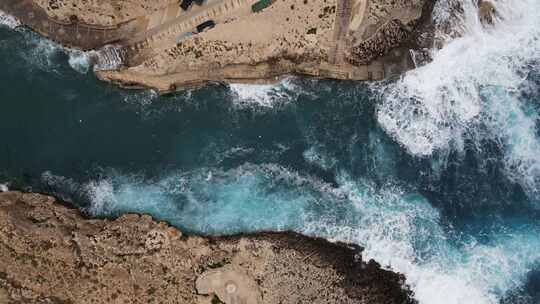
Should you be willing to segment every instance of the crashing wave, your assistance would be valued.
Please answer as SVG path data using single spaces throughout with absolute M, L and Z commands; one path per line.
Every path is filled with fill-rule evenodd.
M 64 54 L 68 56 L 68 62 L 70 67 L 81 74 L 85 74 L 92 69 L 97 70 L 106 70 L 117 69 L 123 66 L 125 58 L 125 52 L 121 47 L 113 45 L 108 45 L 98 50 L 84 51 L 76 49 L 65 47 L 51 40 L 38 35 L 28 29 L 21 32 L 25 37 L 24 43 L 28 46 L 22 55 L 25 60 L 31 64 L 32 68 L 36 67 L 42 70 L 58 72 L 65 59 L 58 54 Z M 0 11 L 0 24 L 6 25 L 11 28 L 21 25 L 15 18 L 4 14 Z
M 265 108 L 271 108 L 278 103 L 290 101 L 293 97 L 300 93 L 298 88 L 294 82 L 294 78 L 290 77 L 282 80 L 276 84 L 230 84 L 229 86 L 231 94 L 234 99 L 235 103 L 238 107 L 248 107 L 257 106 Z
M 405 74 L 396 83 L 382 84 L 377 89 L 381 94 L 382 100 L 377 109 L 377 118 L 383 129 L 412 154 L 421 157 L 429 156 L 438 151 L 463 150 L 465 140 L 471 140 L 476 143 L 486 139 L 499 142 L 507 154 L 505 158 L 509 174 L 534 192 L 540 188 L 539 179 L 540 158 L 531 150 L 540 145 L 540 141 L 535 133 L 536 115 L 526 112 L 530 102 L 517 97 L 521 89 L 527 86 L 527 75 L 538 66 L 531 64 L 540 60 L 540 5 L 538 0 L 501 0 L 493 1 L 500 19 L 491 27 L 482 26 L 477 13 L 476 1 L 458 1 L 461 10 L 456 11 L 451 5 L 457 1 L 440 1 L 435 12 L 435 20 L 440 24 L 451 21 L 453 27 L 460 35 L 439 34 L 444 42 L 442 48 L 433 50 L 432 62 Z M 516 115 L 523 120 L 510 119 Z
M 88 72 L 92 67 L 94 71 L 111 70 L 115 70 L 120 68 L 123 66 L 125 58 L 125 50 L 118 46 L 112 45 L 108 45 L 96 51 L 83 51 L 72 49 L 64 49 L 69 55 L 69 63 L 72 68 L 79 72 L 84 74 Z
M 0 25 L 6 26 L 9 28 L 13 29 L 21 25 L 21 23 L 14 17 L 5 13 L 2 11 L 0 11 Z

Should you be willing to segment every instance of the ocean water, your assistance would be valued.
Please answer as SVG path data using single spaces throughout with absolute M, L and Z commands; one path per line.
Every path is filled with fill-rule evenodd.
M 0 164 L 0 184 L 5 187 L 50 193 L 72 202 L 92 217 L 114 217 L 127 212 L 148 213 L 194 234 L 219 235 L 246 232 L 292 230 L 329 239 L 356 243 L 365 247 L 365 256 L 404 274 L 420 304 L 540 303 L 540 73 L 540 0 L 496 0 L 499 20 L 493 28 L 480 25 L 472 1 L 439 1 L 435 10 L 438 46 L 430 50 L 433 60 L 395 79 L 377 83 L 338 82 L 291 77 L 273 86 L 234 85 L 209 87 L 161 97 L 151 91 L 126 91 L 95 80 L 90 66 L 95 54 L 66 50 L 18 26 L 16 20 L 0 14 Z M 448 9 L 457 3 L 463 8 L 461 13 Z

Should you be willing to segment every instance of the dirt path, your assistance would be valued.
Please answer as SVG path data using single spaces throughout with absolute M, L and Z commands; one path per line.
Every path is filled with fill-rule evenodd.
M 247 12 L 251 13 L 251 6 L 257 0 L 213 0 L 207 2 L 202 6 L 194 5 L 187 11 L 183 11 L 177 6 L 170 6 L 163 11 L 154 14 L 146 18 L 146 30 L 139 31 L 128 40 L 125 41 L 126 48 L 129 60 L 128 65 L 131 66 L 138 65 L 158 52 L 175 46 L 181 39 L 187 37 L 196 30 L 197 25 L 209 20 L 219 23 L 225 19 L 234 17 Z

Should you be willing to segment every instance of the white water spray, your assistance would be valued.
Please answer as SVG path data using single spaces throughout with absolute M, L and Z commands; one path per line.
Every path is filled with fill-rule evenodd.
M 294 99 L 294 97 L 301 93 L 301 88 L 294 84 L 294 77 L 288 77 L 275 84 L 230 84 L 229 86 L 235 105 L 241 108 L 257 106 L 261 108 L 271 108 L 280 103 L 288 102 Z
M 123 66 L 125 58 L 125 52 L 120 46 L 114 45 L 107 45 L 98 50 L 84 51 L 76 49 L 65 47 L 44 37 L 33 34 L 30 30 L 24 30 L 22 31 L 28 45 L 28 51 L 23 55 L 24 59 L 30 63 L 32 67 L 36 67 L 43 70 L 55 72 L 59 72 L 59 68 L 61 63 L 56 56 L 60 53 L 65 53 L 68 57 L 68 62 L 71 68 L 82 74 L 88 73 L 91 69 L 98 70 L 110 70 L 117 69 Z M 0 25 L 4 25 L 11 29 L 13 29 L 21 25 L 17 19 L 0 11 Z
M 412 154 L 420 157 L 428 156 L 437 151 L 462 150 L 466 139 L 472 139 L 475 143 L 487 137 L 501 143 L 507 155 L 505 159 L 509 175 L 517 179 L 534 197 L 539 188 L 540 158 L 534 147 L 540 146 L 540 141 L 535 135 L 536 116 L 524 112 L 528 105 L 515 97 L 522 87 L 527 87 L 527 76 L 531 69 L 538 69 L 537 63 L 540 58 L 540 0 L 498 0 L 493 2 L 499 17 L 494 26 L 484 26 L 480 22 L 475 1 L 461 1 L 462 15 L 451 11 L 452 1 L 440 1 L 435 10 L 435 20 L 441 23 L 452 17 L 453 27 L 460 35 L 455 39 L 440 31 L 437 36 L 444 41 L 442 49 L 432 50 L 433 62 L 407 73 L 395 83 L 379 87 L 383 99 L 377 110 L 378 121 L 387 132 Z M 480 132 L 479 126 L 489 127 L 490 133 Z M 521 119 L 508 119 L 518 115 Z M 487 86 L 495 90 L 486 91 Z
M 522 286 L 526 275 L 540 258 L 540 232 L 537 227 L 510 226 L 502 231 L 489 231 L 483 236 L 488 240 L 477 240 L 472 234 L 461 240 L 452 239 L 444 227 L 438 210 L 431 205 L 428 200 L 416 193 L 409 193 L 391 183 L 379 187 L 366 180 L 355 180 L 343 172 L 337 175 L 337 188 L 314 177 L 304 175 L 277 165 L 245 165 L 227 171 L 205 168 L 190 172 L 177 172 L 155 180 L 146 180 L 141 176 L 110 172 L 104 179 L 92 181 L 83 185 L 75 185 L 65 179 L 48 175 L 43 177 L 51 187 L 57 185 L 87 194 L 91 204 L 86 210 L 95 216 L 105 216 L 132 212 L 147 213 L 185 229 L 204 234 L 232 234 L 242 232 L 293 230 L 310 235 L 359 244 L 365 248 L 364 259 L 374 259 L 380 263 L 406 275 L 407 281 L 421 304 L 497 304 L 506 293 Z M 325 159 L 326 155 L 319 155 L 316 159 Z M 207 179 L 210 169 L 213 177 Z
M 13 29 L 21 25 L 21 23 L 14 17 L 5 13 L 2 11 L 0 11 L 0 26 L 6 26 L 9 28 Z

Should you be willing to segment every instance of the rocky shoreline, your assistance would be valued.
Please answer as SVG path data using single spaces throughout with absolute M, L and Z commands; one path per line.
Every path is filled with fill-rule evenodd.
M 293 233 L 264 233 L 223 237 L 187 236 L 164 222 L 157 222 L 147 215 L 126 214 L 115 220 L 86 219 L 76 210 L 59 203 L 55 198 L 38 194 L 15 192 L 0 193 L 0 303 L 262 303 L 415 303 L 402 275 L 383 269 L 374 261 L 362 261 L 361 250 L 358 246 L 330 242 Z
M 138 1 L 116 0 L 112 1 L 98 0 L 87 1 L 79 0 L 7 0 L 0 2 L 0 10 L 16 17 L 24 24 L 41 34 L 67 46 L 85 49 L 100 49 L 101 60 L 116 62 L 96 71 L 98 78 L 129 88 L 152 88 L 163 94 L 188 87 L 199 86 L 214 82 L 229 83 L 274 82 L 285 75 L 298 74 L 321 78 L 352 80 L 379 80 L 412 68 L 408 46 L 415 33 L 424 25 L 423 19 L 429 16 L 435 0 L 287 0 L 281 1 L 261 0 L 207 0 L 184 11 L 176 0 Z M 200 25 L 206 22 L 213 25 L 202 30 Z

